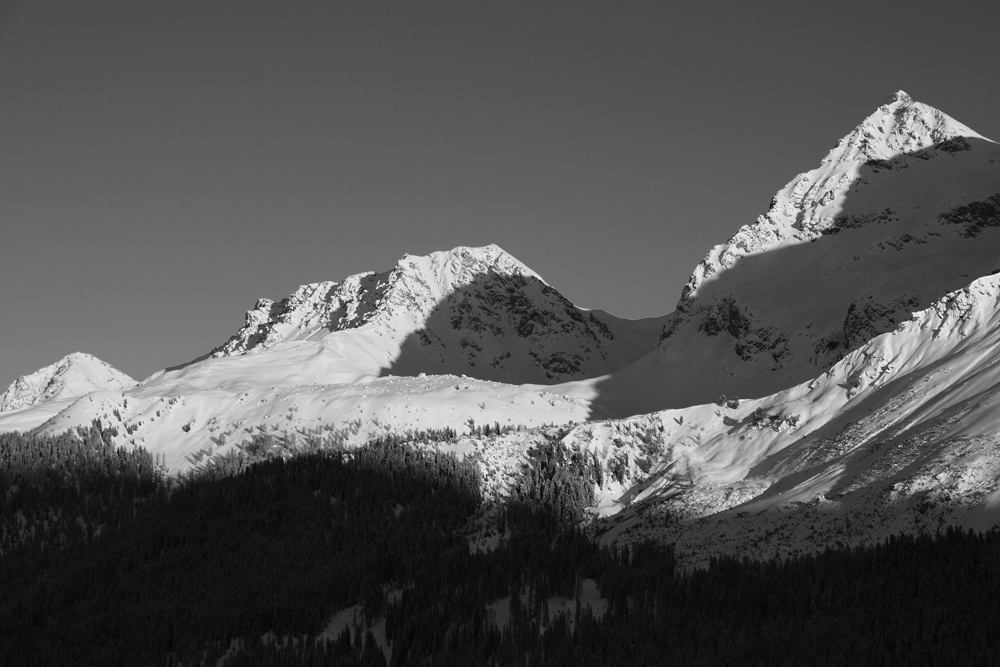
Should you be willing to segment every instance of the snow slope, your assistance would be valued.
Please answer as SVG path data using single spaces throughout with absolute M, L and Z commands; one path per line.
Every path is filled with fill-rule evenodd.
M 689 565 L 705 564 L 710 556 L 724 553 L 766 557 L 821 550 L 827 546 L 868 543 L 892 533 L 935 529 L 954 524 L 986 528 L 1000 521 L 1000 276 L 986 276 L 942 298 L 894 329 L 869 341 L 813 379 L 761 399 L 711 403 L 631 418 L 579 425 L 563 439 L 572 448 L 595 452 L 606 467 L 595 513 L 610 517 L 604 539 L 625 541 L 653 536 L 676 541 L 681 559 Z
M 816 169 L 796 177 L 775 196 L 768 212 L 710 251 L 694 271 L 666 325 L 658 349 L 623 370 L 598 379 L 561 385 L 557 390 L 597 402 L 624 415 L 713 401 L 719 396 L 760 397 L 807 380 L 864 343 L 971 280 L 1000 269 L 1000 147 L 941 112 L 898 92 L 837 144 Z
M 238 367 L 228 383 L 224 381 L 226 366 L 207 370 L 219 383 L 215 388 L 199 389 L 181 384 L 150 382 L 126 391 L 97 391 L 61 404 L 55 413 L 45 404 L 36 408 L 36 423 L 26 424 L 20 411 L 0 416 L 0 431 L 17 430 L 11 426 L 19 416 L 25 428 L 35 428 L 42 433 L 58 433 L 73 427 L 89 425 L 94 419 L 118 430 L 117 443 L 141 445 L 164 460 L 170 471 L 182 471 L 213 454 L 222 453 L 261 430 L 279 435 L 332 438 L 344 444 L 362 444 L 376 435 L 450 427 L 459 433 L 468 433 L 475 424 L 530 427 L 586 421 L 593 414 L 593 407 L 586 401 L 505 384 L 454 376 L 386 377 L 363 383 L 270 385 L 242 375 Z
M 19 378 L 0 396 L 0 412 L 12 411 L 47 402 L 59 401 L 103 389 L 118 389 L 132 386 L 136 384 L 135 380 L 92 355 L 77 352 L 69 355 L 60 360 L 33 373 Z

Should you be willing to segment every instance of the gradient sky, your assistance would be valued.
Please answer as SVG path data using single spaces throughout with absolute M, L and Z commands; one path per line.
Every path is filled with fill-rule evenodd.
M 835 143 L 900 88 L 993 139 L 1000 139 L 1000 2 L 988 0 L 808 3 L 571 1 L 431 2 L 91 1 L 0 0 L 0 386 L 77 350 L 94 354 L 137 379 L 204 354 L 234 334 L 257 297 L 282 298 L 301 284 L 391 268 L 401 255 L 495 242 L 531 267 L 575 303 L 634 319 L 670 313 L 691 270 L 706 252 L 765 211 L 773 194 L 798 173 L 814 168 Z

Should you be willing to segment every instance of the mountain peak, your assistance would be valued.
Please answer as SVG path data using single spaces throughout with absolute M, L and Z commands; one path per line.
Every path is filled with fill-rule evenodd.
M 55 363 L 40 369 L 34 373 L 20 377 L 0 396 L 0 412 L 19 409 L 36 404 L 79 396 L 96 390 L 125 388 L 136 384 L 135 380 L 94 356 L 80 352 L 73 352 Z
M 890 106 L 899 103 L 905 104 L 912 103 L 913 99 L 904 91 L 898 90 L 887 98 L 885 102 L 883 102 L 883 106 Z
M 815 240 L 827 232 L 838 216 L 843 215 L 843 205 L 849 192 L 856 192 L 879 172 L 901 172 L 915 165 L 972 151 L 973 145 L 969 139 L 992 143 L 968 127 L 933 107 L 914 100 L 901 89 L 892 95 L 851 132 L 841 138 L 816 169 L 800 174 L 776 194 L 768 211 L 753 223 L 743 226 L 726 243 L 715 246 L 694 270 L 676 308 L 685 313 L 705 282 L 723 270 L 730 269 L 744 256 L 787 245 Z M 892 202 L 883 202 L 883 208 Z
M 850 133 L 841 139 L 822 162 L 822 166 L 832 166 L 841 163 L 865 163 L 872 160 L 890 160 L 899 156 L 933 148 L 940 143 L 959 137 L 984 138 L 973 130 L 933 107 L 913 100 L 908 94 L 900 90 L 890 96 L 875 112 L 870 115 Z
M 327 282 L 304 285 L 280 302 L 262 298 L 247 315 L 245 327 L 225 344 L 212 353 L 214 357 L 244 354 L 252 349 L 266 349 L 281 341 L 323 335 L 323 331 L 355 329 L 372 322 L 402 319 L 418 326 L 447 297 L 491 276 L 504 279 L 517 278 L 547 284 L 532 270 L 494 243 L 480 247 L 461 246 L 424 255 L 404 254 L 391 271 L 355 274 L 339 282 Z M 390 326 L 398 331 L 405 327 L 400 321 Z
M 496 274 L 506 277 L 519 276 L 543 281 L 540 276 L 524 264 L 495 244 L 479 247 L 458 246 L 450 250 L 434 252 L 426 256 L 404 255 L 398 263 L 394 272 L 409 275 L 416 273 L 424 281 L 439 287 L 442 293 L 447 293 L 457 287 L 463 286 L 485 274 Z

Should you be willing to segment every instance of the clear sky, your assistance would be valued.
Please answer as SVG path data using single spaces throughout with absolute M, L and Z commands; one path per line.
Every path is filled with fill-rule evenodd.
M 137 379 L 204 354 L 234 334 L 257 297 L 282 298 L 301 284 L 391 268 L 401 255 L 495 242 L 528 265 L 576 304 L 636 319 L 670 313 L 691 270 L 708 250 L 765 211 L 773 194 L 798 173 L 814 168 L 831 147 L 899 88 L 986 135 L 1000 140 L 1000 4 L 997 0 L 788 2 L 476 1 L 102 1 L 0 0 L 0 391 L 17 378 L 77 350 L 94 354 Z

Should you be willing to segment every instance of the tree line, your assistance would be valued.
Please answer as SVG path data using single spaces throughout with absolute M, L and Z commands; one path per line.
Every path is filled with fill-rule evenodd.
M 1000 535 L 948 529 L 940 534 L 891 538 L 882 544 L 778 561 L 715 559 L 706 570 L 680 572 L 668 544 L 645 543 L 617 549 L 599 544 L 579 527 L 595 462 L 554 440 L 535 447 L 508 500 L 491 508 L 483 499 L 474 464 L 387 436 L 355 449 L 338 447 L 278 455 L 264 433 L 180 480 L 170 478 L 142 448 L 117 449 L 97 425 L 71 436 L 0 435 L 0 485 L 4 526 L 34 527 L 33 536 L 8 541 L 0 560 L 0 665 L 565 665 L 998 664 L 1000 660 Z M 488 511 L 498 538 L 493 550 L 470 550 L 470 530 Z M 356 607 L 357 626 L 320 640 L 335 611 Z M 581 601 L 583 581 L 595 581 L 608 610 L 599 616 Z M 554 614 L 550 605 L 559 598 L 571 601 L 569 614 Z M 77 522 L 102 528 L 64 537 Z M 389 658 L 376 639 L 376 628 L 388 640 Z M 491 613 L 499 604 L 506 622 Z

